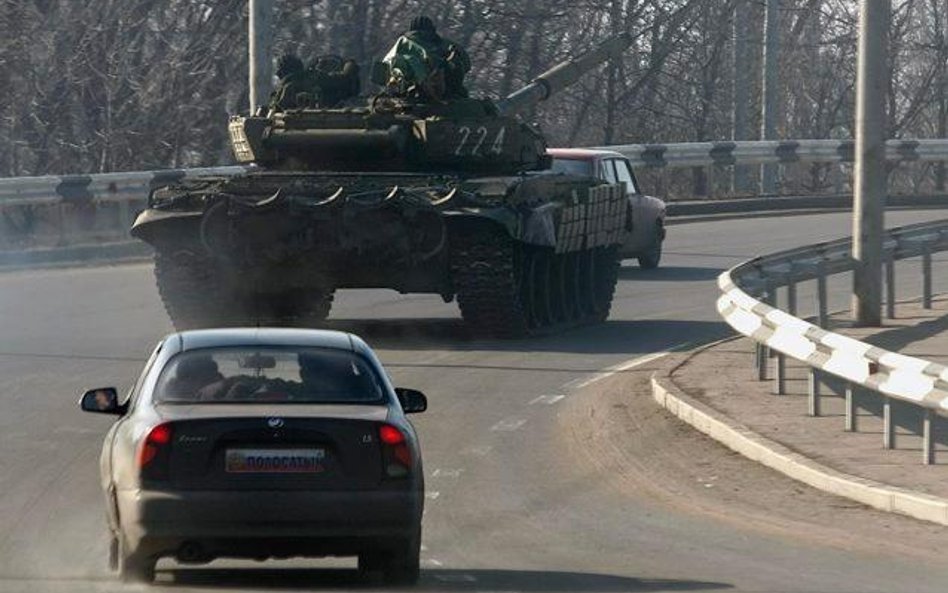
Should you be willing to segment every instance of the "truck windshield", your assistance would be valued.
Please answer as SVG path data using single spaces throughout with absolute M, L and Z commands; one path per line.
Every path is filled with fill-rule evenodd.
M 376 374 L 367 362 L 354 353 L 331 349 L 309 348 L 303 349 L 276 347 L 230 347 L 202 349 L 184 352 L 171 359 L 160 375 L 153 398 L 157 403 L 248 403 L 263 402 L 310 403 L 382 403 L 384 392 Z

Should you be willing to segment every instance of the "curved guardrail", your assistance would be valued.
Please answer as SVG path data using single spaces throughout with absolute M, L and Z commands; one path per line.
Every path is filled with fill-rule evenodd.
M 922 431 L 924 463 L 934 463 L 934 439 L 932 433 L 934 414 L 948 414 L 948 367 L 919 358 L 888 351 L 826 329 L 826 276 L 854 269 L 850 238 L 835 241 L 788 250 L 749 260 L 721 274 L 717 282 L 722 293 L 717 302 L 717 311 L 736 331 L 757 341 L 756 362 L 760 379 L 766 379 L 768 351 L 773 350 L 775 361 L 775 393 L 784 393 L 785 355 L 798 360 L 810 366 L 810 415 L 819 416 L 821 373 L 833 375 L 846 381 L 846 429 L 855 430 L 854 391 L 863 388 L 883 396 L 884 447 L 894 448 L 894 434 L 890 399 L 903 401 L 925 409 Z M 887 232 L 884 241 L 888 316 L 894 317 L 894 261 L 921 256 L 923 264 L 923 304 L 931 307 L 931 253 L 948 249 L 948 220 L 901 227 Z M 796 317 L 796 284 L 810 280 L 817 280 L 818 326 Z M 776 289 L 786 287 L 787 312 L 776 307 Z

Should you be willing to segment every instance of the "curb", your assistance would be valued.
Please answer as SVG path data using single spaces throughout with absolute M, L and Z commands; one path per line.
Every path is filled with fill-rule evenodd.
M 793 210 L 851 210 L 853 203 L 852 193 L 824 196 L 794 196 L 733 198 L 675 201 L 666 201 L 666 209 L 668 217 L 681 216 L 712 215 L 726 213 L 775 212 Z M 887 197 L 886 208 L 921 207 L 945 207 L 948 203 L 948 197 L 941 195 L 923 195 L 894 195 Z
M 152 251 L 150 246 L 138 241 L 109 243 L 29 250 L 0 252 L 0 272 L 13 271 L 25 269 L 41 269 L 55 267 L 66 267 L 115 263 L 122 263 L 132 261 L 146 261 L 151 258 Z
M 844 473 L 830 468 L 761 435 L 684 393 L 674 382 L 671 376 L 672 371 L 688 358 L 709 348 L 737 338 L 730 338 L 706 346 L 683 357 L 674 357 L 673 362 L 651 376 L 652 397 L 661 406 L 682 421 L 741 455 L 779 472 L 791 478 L 828 493 L 847 498 L 879 510 L 897 513 L 943 525 L 948 525 L 948 499 L 909 490 Z

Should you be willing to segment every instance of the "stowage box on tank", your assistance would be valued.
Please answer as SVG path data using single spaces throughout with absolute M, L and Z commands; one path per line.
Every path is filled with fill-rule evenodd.
M 300 108 L 269 112 L 266 116 L 233 117 L 228 128 L 237 161 L 257 165 L 250 172 L 232 177 L 195 178 L 155 189 L 131 233 L 155 247 L 155 274 L 160 295 L 177 329 L 229 325 L 318 325 L 328 316 L 335 290 L 343 288 L 391 288 L 404 293 L 435 293 L 449 301 L 456 297 L 464 320 L 479 334 L 513 337 L 604 320 L 608 316 L 617 279 L 618 251 L 629 217 L 625 188 L 586 177 L 550 173 L 544 137 L 515 114 L 543 99 L 629 46 L 629 37 L 619 36 L 538 76 L 530 85 L 498 102 L 466 98 L 430 102 L 380 95 L 358 106 Z

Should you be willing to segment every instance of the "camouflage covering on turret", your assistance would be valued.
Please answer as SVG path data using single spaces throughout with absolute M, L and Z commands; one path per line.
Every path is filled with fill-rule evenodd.
M 545 140 L 538 130 L 513 114 L 524 105 L 542 100 L 625 48 L 630 40 L 620 36 L 539 76 L 528 88 L 500 102 L 464 97 L 441 100 L 394 83 L 363 103 L 348 101 L 334 107 L 273 108 L 266 116 L 235 116 L 229 124 L 233 148 L 239 163 L 258 165 L 259 171 L 233 177 L 190 180 L 156 189 L 131 232 L 156 248 L 156 279 L 167 310 L 177 327 L 240 324 L 318 325 L 328 314 L 334 291 L 341 288 L 392 288 L 401 292 L 435 293 L 448 301 L 456 298 L 466 321 L 479 332 L 502 336 L 517 336 L 601 320 L 607 317 L 617 276 L 617 249 L 629 219 L 624 188 L 590 178 L 550 174 Z M 405 64 L 392 58 L 388 76 Z

